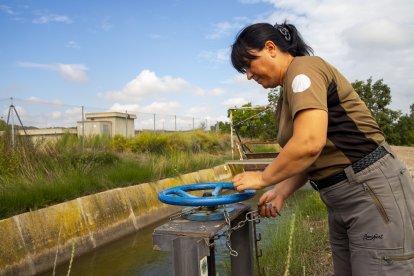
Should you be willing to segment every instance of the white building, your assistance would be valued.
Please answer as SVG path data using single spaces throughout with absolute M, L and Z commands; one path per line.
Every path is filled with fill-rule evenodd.
M 77 137 L 99 135 L 107 135 L 111 137 L 118 135 L 126 137 L 135 137 L 134 120 L 137 118 L 135 114 L 131 114 L 119 112 L 101 112 L 99 113 L 86 113 L 84 122 L 78 120 L 76 128 L 59 128 L 61 127 L 42 129 L 29 129 L 23 130 L 21 129 L 15 130 L 15 134 L 23 136 L 26 135 L 36 142 L 39 141 L 48 141 L 57 139 L 65 134 L 77 135 Z M 3 131 L 0 131 L 0 135 L 3 135 Z
M 77 132 L 79 137 L 83 135 L 87 136 L 96 135 L 107 135 L 112 137 L 116 135 L 119 135 L 127 137 L 133 137 L 135 134 L 134 124 L 134 120 L 137 118 L 136 115 L 132 114 L 117 112 L 102 112 L 98 113 L 85 113 L 85 121 L 77 121 Z

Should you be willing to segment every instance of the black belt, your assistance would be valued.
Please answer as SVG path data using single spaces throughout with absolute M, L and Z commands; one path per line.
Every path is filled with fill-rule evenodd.
M 388 153 L 383 146 L 379 146 L 379 147 L 364 157 L 357 161 L 351 165 L 354 173 L 358 173 L 374 163 L 383 157 Z M 320 190 L 324 188 L 329 187 L 346 179 L 347 177 L 344 171 L 341 172 L 323 179 L 316 181 L 310 181 L 312 187 L 316 190 Z

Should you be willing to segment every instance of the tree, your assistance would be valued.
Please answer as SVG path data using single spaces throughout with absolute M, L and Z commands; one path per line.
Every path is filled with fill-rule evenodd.
M 211 126 L 210 130 L 214 131 L 218 128 L 221 133 L 230 133 L 230 124 L 229 122 L 225 122 L 219 121 L 213 126 Z
M 413 103 L 410 107 L 410 114 L 401 116 L 399 120 L 394 129 L 395 134 L 398 136 L 398 145 L 403 145 L 414 146 L 414 105 Z
M 270 90 L 268 94 L 268 100 L 270 109 L 267 110 L 264 114 L 262 119 L 263 121 L 264 126 L 263 128 L 262 139 L 267 140 L 276 140 L 276 138 L 278 130 L 278 125 L 276 112 L 279 99 L 280 92 L 280 88 L 275 88 Z
M 399 139 L 398 135 L 394 131 L 394 127 L 401 114 L 401 111 L 395 111 L 389 108 L 388 107 L 391 102 L 391 90 L 387 84 L 383 83 L 383 79 L 380 79 L 374 82 L 371 76 L 366 82 L 357 80 L 352 83 L 353 87 L 358 94 L 365 103 L 380 127 L 384 134 L 388 142 L 392 144 L 397 144 Z
M 238 133 L 242 137 L 249 138 L 251 139 L 260 137 L 260 133 L 262 132 L 262 125 L 260 117 L 257 113 L 264 110 L 263 108 L 257 107 L 253 107 L 251 102 L 243 105 L 239 108 L 229 109 L 228 114 L 229 118 L 232 112 L 233 127 Z
M 277 132 L 276 112 L 276 108 L 279 98 L 280 88 L 270 89 L 268 96 L 269 105 L 265 106 L 253 106 L 252 103 L 248 103 L 239 108 L 229 109 L 228 114 L 228 118 L 232 112 L 233 121 L 233 125 L 241 137 L 253 139 L 270 140 L 275 140 Z

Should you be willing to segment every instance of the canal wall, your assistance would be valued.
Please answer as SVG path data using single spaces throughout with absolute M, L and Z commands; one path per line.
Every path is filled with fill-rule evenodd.
M 34 275 L 48 270 L 71 259 L 72 254 L 76 257 L 112 241 L 141 229 L 169 216 L 183 207 L 162 204 L 158 199 L 158 192 L 171 187 L 192 183 L 224 181 L 228 181 L 236 171 L 240 171 L 237 167 L 226 165 L 221 165 L 216 167 L 182 175 L 178 177 L 111 190 L 79 198 L 42 209 L 14 216 L 0 221 L 0 275 Z

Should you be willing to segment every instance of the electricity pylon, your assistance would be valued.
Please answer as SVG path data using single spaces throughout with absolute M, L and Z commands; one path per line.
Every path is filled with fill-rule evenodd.
M 7 125 L 9 125 L 9 121 L 11 117 L 11 127 L 12 145 L 13 149 L 15 146 L 15 130 L 14 117 L 14 113 L 18 119 L 23 130 L 25 134 L 26 135 L 27 135 L 26 131 L 21 120 L 19 115 L 14 105 L 13 104 L 13 99 L 11 96 L 10 101 L 11 99 L 11 103 L 9 107 L 7 121 Z

